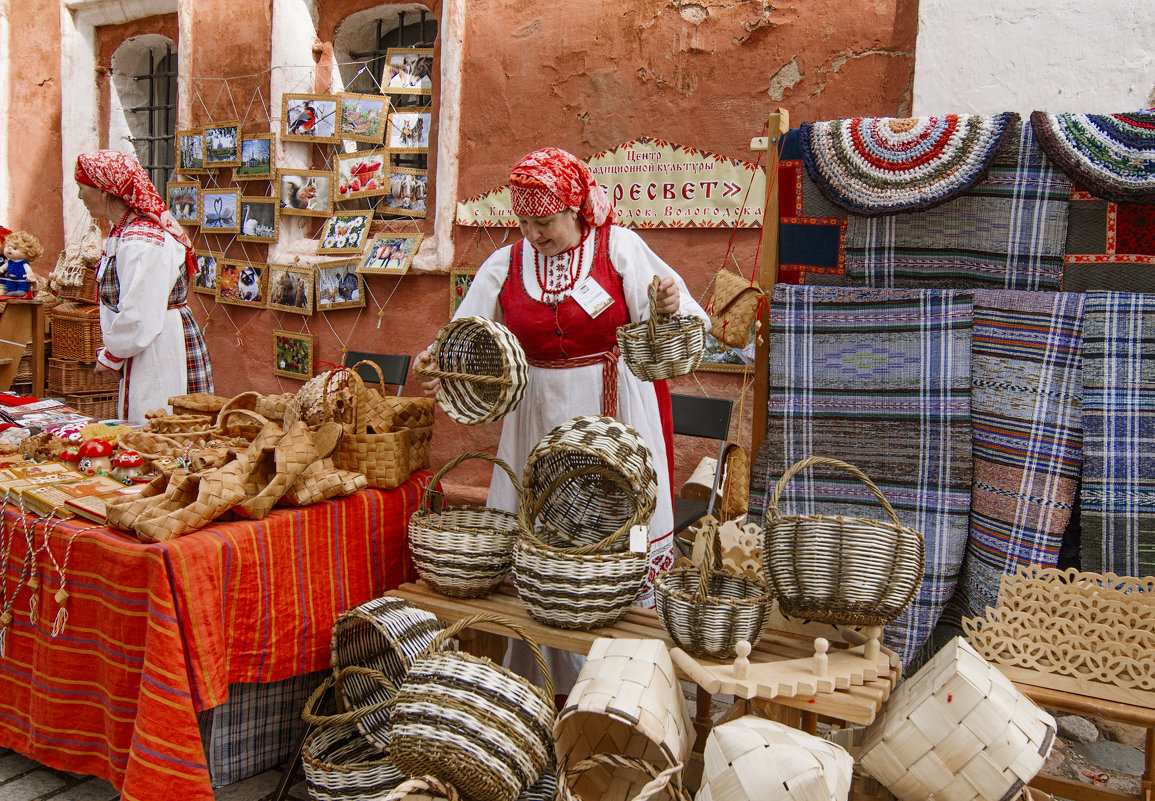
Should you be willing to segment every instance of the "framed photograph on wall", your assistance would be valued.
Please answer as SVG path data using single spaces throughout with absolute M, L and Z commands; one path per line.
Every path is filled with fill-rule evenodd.
M 240 230 L 237 237 L 239 241 L 269 243 L 277 241 L 278 225 L 278 203 L 276 198 L 268 197 L 242 197 L 240 199 Z
M 330 142 L 339 142 L 340 109 L 337 96 L 327 94 L 314 94 L 284 93 L 282 107 L 281 139 L 285 141 Z
M 382 91 L 388 94 L 431 95 L 434 52 L 433 48 L 388 48 L 387 53 L 387 65 L 382 80 Z
M 422 169 L 393 167 L 389 173 L 390 193 L 383 198 L 377 208 L 382 213 L 414 217 L 425 217 L 427 204 L 427 171 Z
M 207 172 L 204 162 L 204 143 L 203 130 L 199 128 L 179 130 L 175 132 L 176 140 L 176 171 L 181 174 L 199 174 Z
M 166 202 L 175 219 L 182 225 L 191 226 L 200 226 L 200 203 L 201 187 L 198 181 L 183 181 L 171 180 L 166 185 Z
M 241 136 L 239 165 L 235 168 L 233 177 L 235 181 L 241 181 L 272 180 L 274 176 L 274 151 L 275 135 L 270 133 Z
M 238 233 L 239 229 L 238 219 L 240 190 L 235 188 L 207 188 L 201 190 L 201 227 L 203 232 L 223 234 Z
M 345 140 L 381 144 L 383 139 L 389 104 L 388 99 L 380 95 L 371 95 L 347 93 L 339 93 L 340 111 L 340 137 Z
M 230 167 L 235 167 L 239 165 L 240 123 L 236 121 L 226 121 L 204 127 L 204 165 L 206 169 Z
M 701 360 L 696 369 L 700 371 L 712 372 L 745 373 L 753 370 L 755 362 L 755 346 L 754 333 L 752 329 L 749 344 L 744 348 L 731 347 L 717 339 L 707 331 L 705 339 L 705 346 Z
M 320 312 L 346 308 L 358 308 L 365 306 L 365 293 L 363 279 L 356 271 L 358 260 L 344 260 L 324 263 L 317 266 L 316 311 Z
M 217 297 L 220 302 L 236 305 L 259 307 L 266 307 L 267 265 L 245 261 L 221 260 L 218 263 Z
M 309 334 L 273 329 L 273 373 L 277 376 L 305 381 L 313 377 L 313 336 Z
M 211 253 L 201 253 L 196 256 L 198 270 L 193 280 L 192 290 L 197 293 L 215 295 L 217 294 L 217 284 L 218 262 L 219 256 Z
M 387 151 L 379 149 L 337 154 L 334 158 L 334 171 L 336 179 L 336 194 L 334 200 L 338 202 L 356 198 L 389 194 L 388 174 L 389 170 L 389 156 Z
M 386 144 L 391 153 L 428 153 L 431 118 L 431 110 L 429 106 L 421 107 L 407 107 L 391 111 L 388 118 L 388 123 Z
M 368 237 L 369 230 L 373 215 L 371 211 L 363 212 L 337 212 L 327 219 L 321 231 L 318 253 L 335 255 L 360 254 Z
M 450 270 L 450 312 L 451 316 L 455 313 L 463 300 L 475 276 L 475 271 L 466 271 Z
M 310 266 L 268 264 L 269 290 L 268 308 L 305 315 L 312 315 L 313 309 L 315 270 Z
M 370 240 L 358 270 L 360 274 L 404 275 L 408 270 L 414 256 L 423 238 L 423 233 L 382 234 Z
M 316 216 L 330 216 L 332 209 L 333 175 L 332 171 L 277 169 L 276 174 L 280 214 Z

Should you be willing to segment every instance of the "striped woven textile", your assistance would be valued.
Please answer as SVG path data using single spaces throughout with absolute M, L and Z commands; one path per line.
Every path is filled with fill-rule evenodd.
M 1058 290 L 1062 273 L 1070 188 L 1069 178 L 1047 160 L 1035 141 L 1031 125 L 1019 124 L 1009 133 L 997 153 L 987 177 L 971 189 L 942 205 L 916 213 L 868 217 L 850 213 L 846 236 L 846 275 L 872 287 L 976 287 L 1033 290 Z
M 1081 371 L 1083 299 L 1081 294 L 976 290 L 971 360 L 974 484 L 966 558 L 951 615 L 982 616 L 985 606 L 996 605 L 1001 575 L 1014 573 L 1021 564 L 1057 565 L 1064 532 L 1073 510 L 1082 459 Z
M 1063 289 L 1072 292 L 1107 291 L 1155 293 L 1155 206 L 1112 202 L 1090 194 L 1078 186 L 1073 186 L 1071 195 L 1068 232 L 1064 258 Z
M 751 488 L 751 516 L 760 523 L 775 482 L 788 466 L 809 455 L 839 458 L 858 467 L 883 491 L 902 523 L 922 533 L 926 543 L 924 581 L 910 608 L 886 630 L 886 642 L 908 663 L 927 639 L 955 587 L 966 543 L 972 474 L 970 438 L 970 348 L 973 300 L 970 292 L 933 290 L 881 290 L 779 285 L 771 302 L 768 427 L 757 457 Z M 838 514 L 882 519 L 884 513 L 864 485 L 837 471 L 808 471 L 789 482 L 781 509 L 786 514 Z
M 1140 577 L 1155 575 L 1155 295 L 1108 292 L 1087 294 L 1085 304 L 1083 372 L 1084 464 L 1080 516 L 1082 534 L 1080 560 L 1084 570 Z
M 0 743 L 48 766 L 107 778 L 126 801 L 213 801 L 196 713 L 225 702 L 229 682 L 273 682 L 329 667 L 331 627 L 338 614 L 410 578 L 404 531 L 430 474 L 423 470 L 395 491 L 366 490 L 342 499 L 293 510 L 277 509 L 264 520 L 218 524 L 162 544 L 142 544 L 125 533 L 73 521 L 62 522 L 49 533 L 46 546 L 61 564 L 74 534 L 66 571 L 69 615 L 66 628 L 55 639 L 50 635 L 60 580 L 46 552 L 38 553 L 34 566 L 40 578 L 38 623 L 30 624 L 27 586 L 18 590 L 5 658 L 0 659 Z M 7 592 L 16 591 L 27 547 L 20 513 L 8 507 L 2 524 L 13 533 L 1 572 Z M 37 545 L 44 539 L 44 522 L 31 518 Z

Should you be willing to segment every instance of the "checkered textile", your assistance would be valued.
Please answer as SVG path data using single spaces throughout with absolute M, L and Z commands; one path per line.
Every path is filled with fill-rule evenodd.
M 276 766 L 289 758 L 304 726 L 300 714 L 308 697 L 324 680 L 329 671 L 321 670 L 269 683 L 235 683 L 228 685 L 229 699 L 223 704 L 198 714 L 198 722 L 213 787 L 222 787 L 242 780 Z
M 1083 413 L 1085 430 L 1083 484 L 1081 492 L 1081 567 L 1085 570 L 1141 577 L 1155 575 L 1155 378 L 1155 296 L 1112 292 L 1087 294 L 1085 304 L 1083 371 Z
M 927 546 L 924 581 L 910 608 L 886 631 L 886 642 L 908 663 L 929 635 L 954 589 L 965 548 L 972 476 L 969 408 L 972 295 L 968 292 L 929 290 L 878 290 L 778 285 L 772 298 L 769 337 L 769 424 L 757 458 L 751 488 L 751 517 L 758 523 L 764 517 L 768 495 L 785 468 L 808 455 L 834 457 L 855 465 L 874 481 L 893 506 L 901 522 L 923 534 Z M 885 514 L 864 485 L 833 469 L 807 471 L 790 482 L 780 507 L 785 514 L 839 514 L 880 518 Z
M 971 360 L 974 484 L 966 555 L 954 606 L 962 616 L 981 616 L 986 606 L 996 605 L 1001 575 L 1014 573 L 1019 565 L 1056 566 L 1065 530 L 1073 510 L 1082 459 L 1081 377 L 1083 296 L 1078 294 L 984 290 L 976 290 Z
M 858 282 L 877 287 L 975 287 L 1032 290 L 1054 290 L 1059 289 L 1066 236 L 1070 180 L 1048 161 L 1036 143 L 1031 126 L 1019 124 L 1007 136 L 996 155 L 987 177 L 973 188 L 936 207 L 916 213 L 867 216 L 849 214 L 846 238 L 846 274 Z

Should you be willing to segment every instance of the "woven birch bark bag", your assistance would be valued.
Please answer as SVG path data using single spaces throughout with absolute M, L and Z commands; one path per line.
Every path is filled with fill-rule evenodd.
M 519 530 L 517 515 L 494 508 L 463 506 L 448 506 L 435 513 L 430 507 L 432 491 L 449 472 L 464 462 L 475 458 L 492 462 L 505 471 L 520 495 L 520 485 L 515 474 L 504 461 L 487 453 L 467 452 L 452 460 L 439 470 L 427 484 L 420 505 L 411 517 L 409 525 L 409 544 L 414 564 L 420 575 L 436 592 L 453 597 L 472 598 L 489 594 L 508 574 L 512 563 L 514 543 Z
M 551 733 L 555 715 L 552 680 L 547 662 L 533 638 L 518 625 L 496 614 L 483 613 L 462 618 L 436 636 L 425 654 L 412 664 L 394 702 L 389 737 L 392 756 L 399 769 L 411 776 L 431 775 L 454 787 L 472 801 L 513 801 L 555 761 Z M 483 657 L 439 650 L 445 642 L 468 627 L 489 623 L 507 628 L 526 642 L 543 677 L 544 689 Z
M 625 364 L 642 381 L 657 381 L 688 374 L 697 368 L 705 347 L 705 326 L 699 318 L 690 315 L 662 314 L 657 309 L 657 293 L 661 278 L 655 276 L 649 290 L 649 314 L 646 320 L 619 327 L 616 331 L 616 338 Z

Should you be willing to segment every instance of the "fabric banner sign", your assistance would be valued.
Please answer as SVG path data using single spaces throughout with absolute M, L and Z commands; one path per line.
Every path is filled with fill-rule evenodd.
M 762 224 L 766 191 L 765 170 L 757 164 L 655 139 L 640 138 L 594 155 L 587 162 L 593 175 L 608 194 L 614 206 L 615 222 L 625 227 L 642 228 L 759 228 Z M 517 223 L 511 207 L 508 187 L 504 186 L 457 203 L 456 221 L 460 226 L 515 227 Z
M 930 290 L 880 290 L 778 285 L 770 306 L 768 386 L 768 426 L 751 481 L 751 520 L 760 524 L 771 488 L 788 466 L 809 455 L 835 457 L 858 467 L 880 488 L 902 523 L 922 533 L 926 552 L 923 582 L 910 607 L 885 632 L 886 643 L 909 663 L 929 636 L 954 589 L 965 551 L 972 479 L 970 402 L 970 356 L 973 304 L 970 292 Z M 833 469 L 823 468 L 800 474 L 787 487 L 779 510 L 786 514 L 817 514 L 884 519 L 885 514 L 866 486 Z

